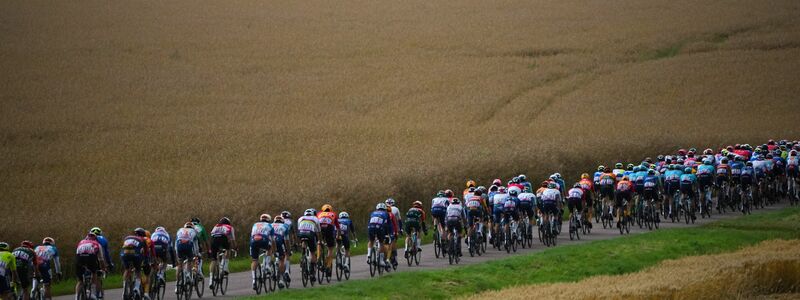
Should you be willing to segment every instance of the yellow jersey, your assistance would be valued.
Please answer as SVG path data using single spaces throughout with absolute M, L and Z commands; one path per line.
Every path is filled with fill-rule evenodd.
M 7 251 L 2 251 L 4 252 L 0 252 L 0 276 L 4 276 L 8 279 L 10 273 L 16 271 L 16 260 L 12 253 Z

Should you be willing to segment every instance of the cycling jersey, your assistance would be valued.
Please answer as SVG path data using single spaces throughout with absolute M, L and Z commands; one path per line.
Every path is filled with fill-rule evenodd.
M 628 180 L 623 180 L 619 182 L 618 182 L 616 186 L 616 191 L 619 193 L 631 193 L 633 192 L 635 188 L 632 182 Z
M 0 254 L 0 277 L 5 277 L 6 279 L 10 279 L 9 274 L 17 270 L 16 260 L 12 253 L 3 250 Z
M 141 237 L 137 236 L 127 236 L 123 241 L 122 251 L 122 255 L 142 256 L 149 250 L 146 246 L 145 240 Z M 88 251 L 91 250 L 87 246 L 84 250 Z
M 42 264 L 49 264 L 53 260 L 59 257 L 57 248 L 51 245 L 41 245 L 36 247 L 34 251 L 36 252 L 37 264 L 41 265 Z
M 270 223 L 271 228 L 270 233 L 275 242 L 276 250 L 275 250 L 279 257 L 283 257 L 287 249 L 285 249 L 285 240 L 287 239 L 291 229 L 289 224 L 281 223 Z
M 766 176 L 768 172 L 767 167 L 767 161 L 763 160 L 757 160 L 752 162 L 752 166 L 754 171 L 755 171 L 755 177 L 759 179 L 766 177 Z
M 466 201 L 466 206 L 468 210 L 473 211 L 481 211 L 485 210 L 483 208 L 484 206 L 482 197 L 478 196 L 473 196 Z
M 520 201 L 520 206 L 532 206 L 535 204 L 536 200 L 536 195 L 532 193 L 528 192 L 526 192 L 518 195 L 519 203 Z
M 374 210 L 370 215 L 368 226 L 368 237 L 370 241 L 377 239 L 379 239 L 386 243 L 389 241 L 387 237 L 389 235 L 394 231 L 393 227 L 392 216 L 387 211 L 383 210 Z
M 338 229 L 341 235 L 346 237 L 350 235 L 348 234 L 354 229 L 352 220 L 348 218 L 344 219 L 340 219 L 339 221 L 339 225 Z
M 711 165 L 707 165 L 703 164 L 703 165 L 698 166 L 696 175 L 700 184 L 703 186 L 707 186 L 711 184 L 715 173 L 715 168 Z
M 432 200 L 431 212 L 440 212 L 438 211 L 444 212 L 449 204 L 448 198 L 444 197 L 437 197 Z
M 297 221 L 298 233 L 303 234 L 310 234 L 319 232 L 320 227 L 319 222 L 316 216 L 301 216 Z
M 659 183 L 659 179 L 658 176 L 653 175 L 649 175 L 645 177 L 643 187 L 646 190 L 653 190 L 657 189 Z
M 178 244 L 193 243 L 198 240 L 198 235 L 197 231 L 191 228 L 182 228 L 177 231 L 176 236 L 175 244 L 178 245 Z
M 584 190 L 588 192 L 591 191 L 593 191 L 594 185 L 594 184 L 591 180 L 587 179 L 582 179 L 579 183 Z
M 463 218 L 466 218 L 463 206 L 460 204 L 455 204 L 451 203 L 448 207 L 447 210 L 446 217 L 448 221 L 451 220 L 459 220 Z
M 258 222 L 254 223 L 251 229 L 250 238 L 250 242 L 257 241 L 268 240 L 272 235 L 272 227 L 270 223 L 265 222 L 261 221 L 263 222 Z
M 32 249 L 24 247 L 19 247 L 13 250 L 12 254 L 15 258 L 17 262 L 17 268 L 23 267 L 27 267 L 31 269 L 37 263 L 36 254 Z
M 726 178 L 730 176 L 731 171 L 731 167 L 727 164 L 723 164 L 721 163 L 716 166 L 716 170 L 715 173 L 717 177 L 722 177 Z
M 230 240 L 234 240 L 235 238 L 235 234 L 234 230 L 232 226 L 227 224 L 216 224 L 218 225 L 214 226 L 210 234 L 212 238 L 225 237 L 226 237 Z
M 317 216 L 317 218 L 319 222 L 321 228 L 336 227 L 338 227 L 338 218 L 335 212 L 319 212 Z
M 197 233 L 197 238 L 200 243 L 204 243 L 210 239 L 209 235 L 207 231 L 204 227 L 204 226 L 199 223 L 195 223 L 194 225 L 194 229 Z
M 169 235 L 166 231 L 156 231 L 151 235 L 151 239 L 153 243 L 157 250 L 158 251 L 159 246 L 167 246 L 171 244 L 171 239 Z
M 569 199 L 574 199 L 583 200 L 584 194 L 584 190 L 581 188 L 572 188 L 567 192 L 568 198 Z
M 554 204 L 560 201 L 561 201 L 561 193 L 556 189 L 547 188 L 542 194 L 541 197 L 540 196 L 541 200 L 544 204 Z
M 600 177 L 605 173 L 598 171 L 593 174 L 593 181 L 595 185 L 599 185 Z
M 509 196 L 506 200 L 503 207 L 503 211 L 507 213 L 510 212 L 515 212 L 517 208 L 519 205 L 519 198 L 514 196 Z
M 624 174 L 625 170 L 623 169 L 613 169 L 611 173 L 615 176 L 613 177 L 619 177 L 620 174 Z
M 615 182 L 616 181 L 615 176 L 610 173 L 604 173 L 600 176 L 598 184 L 602 187 L 605 187 L 614 186 Z

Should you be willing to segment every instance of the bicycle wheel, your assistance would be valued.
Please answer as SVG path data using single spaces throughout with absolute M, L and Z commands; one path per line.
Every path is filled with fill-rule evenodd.
M 341 281 L 341 280 L 343 273 L 343 269 L 342 267 L 343 263 L 342 259 L 343 255 L 341 248 L 342 247 L 337 247 L 336 259 L 335 264 L 335 268 L 337 281 Z
M 433 236 L 434 244 L 434 253 L 436 258 L 438 259 L 440 256 L 441 246 L 439 237 L 438 228 L 434 228 L 434 238 Z
M 448 252 L 447 250 L 449 264 L 452 265 L 454 262 L 454 251 L 453 243 L 451 240 L 448 244 Z M 455 239 L 454 237 L 453 239 Z
M 309 272 L 307 257 L 304 255 L 301 259 L 300 267 L 301 269 L 301 280 L 304 288 L 308 285 L 309 281 L 309 276 L 308 272 Z
M 163 300 L 165 295 L 166 287 L 166 283 L 160 279 L 156 281 L 158 281 L 156 293 L 156 299 L 159 300 Z
M 377 256 L 376 250 L 377 252 L 377 247 L 373 247 L 372 252 L 369 257 L 369 264 L 368 262 L 369 267 L 370 277 L 374 277 L 378 265 Z
M 351 264 L 351 258 L 346 256 L 345 257 L 344 259 L 346 268 L 344 271 L 344 275 L 346 280 L 349 280 L 350 276 Z
M 569 236 L 570 240 L 574 240 L 575 239 L 575 235 L 577 231 L 576 224 L 575 224 L 573 219 L 571 217 L 569 227 Z
M 580 234 L 581 234 L 580 231 L 582 228 L 581 223 L 580 225 L 580 221 L 576 216 L 575 220 L 576 224 L 576 228 L 575 233 L 577 240 L 579 240 L 581 239 Z
M 255 276 L 254 280 L 255 284 L 255 290 L 257 295 L 261 295 L 261 290 L 264 284 L 263 280 L 262 282 L 263 274 L 262 269 L 260 264 L 259 264 L 254 272 L 254 276 Z
M 204 294 L 205 288 L 205 279 L 199 272 L 193 276 L 194 284 L 194 289 L 198 298 L 202 298 Z M 187 300 L 191 295 L 192 289 L 192 285 L 190 281 L 189 283 L 184 283 L 188 286 L 186 286 Z
M 324 280 L 325 275 L 324 258 L 326 256 L 321 256 L 318 259 L 316 266 L 316 278 L 319 284 L 322 284 Z
M 468 246 L 468 250 L 471 257 L 474 257 L 475 255 L 475 248 L 474 233 L 469 237 Z
M 183 274 L 180 274 L 176 279 L 176 289 L 175 294 L 176 292 L 176 298 L 179 300 L 183 300 L 184 298 L 184 286 L 183 282 L 184 282 L 183 278 Z

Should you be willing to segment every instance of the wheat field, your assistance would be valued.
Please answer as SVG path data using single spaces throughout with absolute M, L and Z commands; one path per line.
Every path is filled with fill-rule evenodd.
M 800 104 L 800 1 L 477 1 L 201 1 L 6 1 L 0 2 L 0 196 L 4 209 L 0 240 L 16 241 L 51 235 L 64 245 L 72 245 L 92 226 L 101 226 L 114 243 L 132 227 L 164 225 L 171 231 L 192 215 L 209 221 L 227 214 L 241 229 L 263 212 L 294 211 L 331 202 L 336 209 L 350 209 L 357 220 L 376 203 L 392 195 L 406 208 L 413 200 L 427 200 L 439 188 L 460 188 L 467 177 L 481 181 L 523 173 L 534 179 L 558 171 L 571 178 L 598 164 L 628 161 L 686 146 L 716 146 L 737 142 L 762 142 L 769 138 L 797 138 Z
M 527 285 L 478 294 L 468 299 L 529 299 L 533 297 L 540 299 L 749 299 L 754 298 L 777 299 L 797 299 L 800 295 L 800 240 L 770 240 L 732 253 L 697 256 L 665 261 L 651 268 L 631 274 L 611 276 L 595 276 L 578 282 L 570 283 Z

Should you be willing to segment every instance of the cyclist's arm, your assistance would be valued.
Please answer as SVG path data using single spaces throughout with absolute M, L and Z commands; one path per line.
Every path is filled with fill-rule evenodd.
M 172 243 L 168 243 L 168 252 L 169 252 L 172 264 L 174 267 L 176 264 L 176 259 L 175 248 Z
M 235 235 L 235 231 L 233 227 L 231 225 L 230 235 L 230 239 L 234 249 L 238 249 Z

